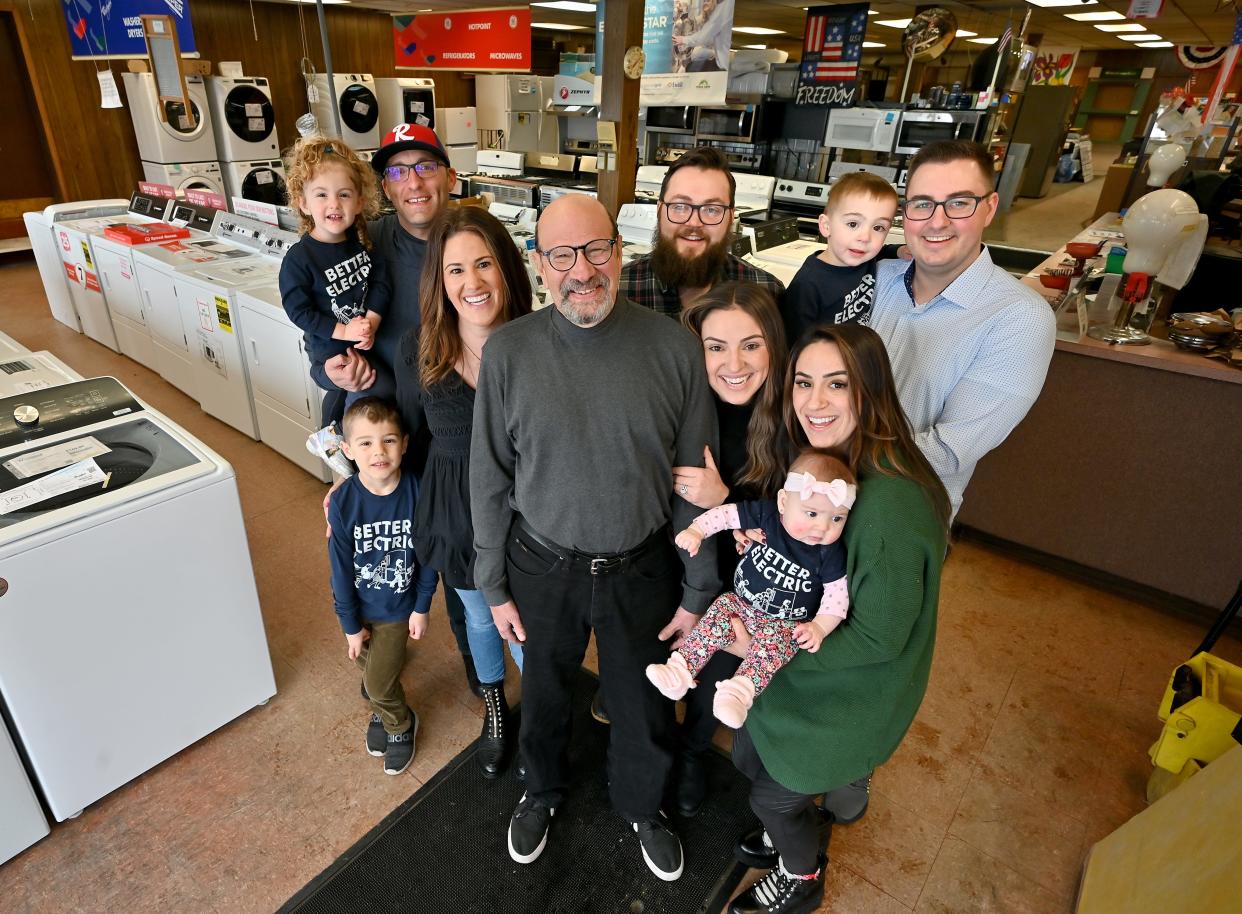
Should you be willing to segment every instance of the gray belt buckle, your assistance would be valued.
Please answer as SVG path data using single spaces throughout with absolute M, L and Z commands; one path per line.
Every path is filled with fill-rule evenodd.
M 619 568 L 623 560 L 620 558 L 593 558 L 590 562 L 590 575 L 597 575 L 607 574 Z

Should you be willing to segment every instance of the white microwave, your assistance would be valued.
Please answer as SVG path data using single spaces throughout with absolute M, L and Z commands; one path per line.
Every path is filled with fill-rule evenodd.
M 833 108 L 829 114 L 824 146 L 830 147 L 881 152 L 892 152 L 895 141 L 901 112 L 897 109 L 873 108 Z

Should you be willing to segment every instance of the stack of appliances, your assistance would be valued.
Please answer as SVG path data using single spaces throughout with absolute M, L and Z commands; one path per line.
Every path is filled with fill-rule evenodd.
M 70 292 L 66 272 L 72 270 L 72 264 L 63 259 L 68 252 L 52 229 L 56 211 L 51 214 L 43 210 L 23 212 L 23 218 L 51 312 L 54 318 L 77 332 L 82 332 L 82 325 Z M 117 206 L 118 200 L 79 201 L 75 208 L 85 217 L 92 208 L 101 207 L 109 208 Z
M 481 74 L 476 77 L 476 103 L 479 130 L 494 132 L 498 142 L 490 145 L 507 150 L 531 153 L 537 152 L 560 153 L 559 119 L 554 115 L 544 116 L 548 101 L 552 98 L 552 83 L 554 78 L 529 75 L 507 75 Z
M 490 194 L 495 202 L 510 204 L 520 207 L 539 207 L 540 181 L 523 178 L 526 157 L 524 153 L 507 150 L 486 149 L 478 151 L 476 173 L 469 178 L 469 192 L 473 197 L 485 193 Z
M 324 136 L 338 136 L 355 151 L 377 150 L 383 134 L 379 128 L 380 110 L 374 78 L 369 74 L 334 74 L 330 85 L 326 74 L 315 74 L 308 77 L 309 88 L 316 99 L 311 105 L 311 112 L 315 117 Z M 336 97 L 342 128 L 338 134 L 332 106 L 332 96 Z
M 208 98 L 226 194 L 229 199 L 237 197 L 282 206 L 285 201 L 284 168 L 282 164 L 269 83 L 264 77 L 207 77 Z
M 103 294 L 88 235 L 93 232 L 99 233 L 127 212 L 128 201 L 117 199 L 79 204 L 53 204 L 44 210 L 44 218 L 51 226 L 51 232 L 62 267 L 62 274 L 68 281 L 68 291 L 73 311 L 82 331 L 91 338 L 117 352 L 118 344 L 110 312 Z M 68 324 L 67 315 L 56 314 L 58 303 L 49 296 L 55 316 Z M 46 287 L 49 278 L 44 276 Z
M 472 107 L 436 109 L 435 129 L 439 138 L 444 145 L 452 167 L 460 176 L 474 173 L 477 167 L 478 133 L 476 108 Z
M 580 194 L 593 197 L 597 196 L 597 179 L 594 172 L 578 172 L 578 157 L 567 154 L 533 153 L 527 156 L 527 175 L 541 179 L 539 206 L 541 210 L 558 198 L 567 194 Z
M 395 126 L 403 123 L 424 125 L 436 131 L 438 122 L 435 101 L 434 81 L 429 78 L 377 78 L 374 83 L 380 111 L 380 131 L 384 135 Z
M 488 211 L 503 224 L 521 253 L 531 284 L 535 308 L 541 307 L 544 302 L 542 279 L 534 265 L 533 255 L 535 250 L 535 228 L 539 212 L 535 208 L 525 207 L 499 202 L 493 202 Z
M 0 500 L 7 509 L 0 517 L 0 563 L 7 586 L 0 621 L 0 692 L 12 736 L 53 817 L 61 822 L 276 694 L 233 469 L 224 460 L 110 378 L 94 378 L 0 399 Z M 15 819 L 6 795 L 0 833 L 7 836 Z M 14 776 L 11 758 L 0 764 L 6 794 Z M 19 813 L 27 826 L 35 825 L 27 802 Z M 55 662 L 31 645 L 54 646 Z M 49 612 L 49 587 L 55 590 L 55 612 Z
M 123 73 L 130 114 L 134 127 L 145 179 L 151 182 L 172 186 L 180 194 L 192 188 L 218 194 L 225 194 L 204 77 L 193 75 L 185 76 L 189 110 L 180 102 L 160 101 L 153 73 Z

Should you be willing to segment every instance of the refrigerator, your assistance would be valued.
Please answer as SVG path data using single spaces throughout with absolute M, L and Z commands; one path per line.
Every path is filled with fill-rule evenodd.
M 1029 146 L 1026 168 L 1017 189 L 1017 196 L 1040 198 L 1048 193 L 1054 176 L 1057 163 L 1074 113 L 1076 89 L 1070 86 L 1040 86 L 1028 86 L 1021 100 L 1018 115 L 1010 140 L 1013 144 L 1025 144 Z
M 512 151 L 560 153 L 559 119 L 555 116 L 545 113 L 548 103 L 553 97 L 553 78 L 530 75 L 481 74 L 476 77 L 476 105 L 478 116 L 478 130 L 499 133 L 499 148 Z
M 435 108 L 436 131 L 448 154 L 451 166 L 460 174 L 475 173 L 478 148 L 478 135 L 477 112 L 475 107 L 459 107 L 457 108 Z

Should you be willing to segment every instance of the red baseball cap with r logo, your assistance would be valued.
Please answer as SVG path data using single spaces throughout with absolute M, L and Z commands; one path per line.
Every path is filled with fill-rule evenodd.
M 372 158 L 372 165 L 375 171 L 381 174 L 392 156 L 406 150 L 422 150 L 432 153 L 446 166 L 451 164 L 443 145 L 434 131 L 425 125 L 413 124 L 397 124 L 386 134 L 381 145 Z

